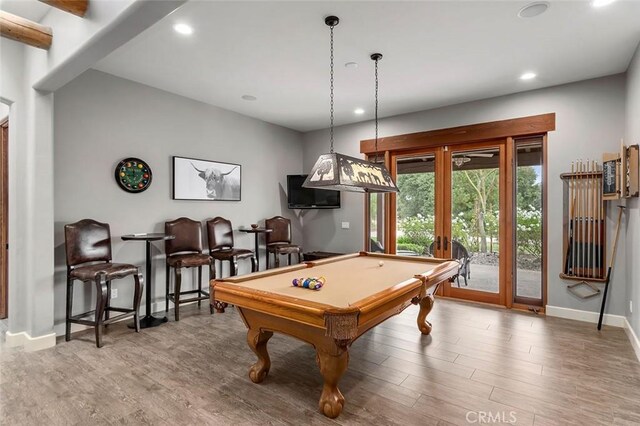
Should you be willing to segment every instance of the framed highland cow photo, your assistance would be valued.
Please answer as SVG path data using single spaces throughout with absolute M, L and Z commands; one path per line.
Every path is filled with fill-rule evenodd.
M 241 201 L 241 166 L 237 164 L 173 156 L 173 200 L 224 201 Z

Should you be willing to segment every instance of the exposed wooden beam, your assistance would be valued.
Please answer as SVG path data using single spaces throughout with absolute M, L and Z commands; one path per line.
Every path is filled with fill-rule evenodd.
M 555 113 L 539 115 L 470 125 L 388 137 L 378 138 L 378 152 L 408 150 L 440 145 L 451 145 L 509 137 L 518 137 L 541 134 L 555 130 Z M 360 152 L 367 154 L 375 153 L 375 141 L 370 139 L 360 141 Z
M 84 16 L 88 7 L 88 0 L 38 0 L 51 6 L 80 17 Z
M 0 11 L 0 35 L 4 37 L 46 50 L 50 48 L 52 41 L 52 31 L 50 27 L 47 27 L 4 11 Z

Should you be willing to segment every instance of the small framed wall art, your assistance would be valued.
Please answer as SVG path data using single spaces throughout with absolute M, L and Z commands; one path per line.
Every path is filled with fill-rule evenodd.
M 173 200 L 233 201 L 241 201 L 241 166 L 237 164 L 173 156 Z
M 120 188 L 127 192 L 134 193 L 139 193 L 145 191 L 150 185 L 152 181 L 152 171 L 148 164 L 144 161 L 137 158 L 130 157 L 119 162 L 115 169 L 115 179 Z

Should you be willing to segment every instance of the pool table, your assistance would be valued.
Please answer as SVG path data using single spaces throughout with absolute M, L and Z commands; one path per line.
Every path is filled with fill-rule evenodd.
M 426 318 L 434 302 L 433 294 L 441 282 L 455 278 L 459 265 L 456 261 L 442 259 L 400 256 L 361 252 L 245 275 L 211 281 L 211 303 L 219 307 L 226 303 L 235 305 L 248 329 L 247 342 L 259 360 L 249 369 L 249 378 L 256 383 L 262 382 L 270 370 L 270 359 L 267 349 L 267 342 L 275 332 L 284 333 L 311 344 L 316 350 L 318 363 L 324 382 L 319 404 L 320 411 L 330 418 L 336 418 L 343 410 L 344 398 L 338 388 L 338 382 L 348 366 L 348 349 L 352 342 L 367 331 L 390 317 L 398 314 L 411 304 L 421 305 L 417 320 L 418 328 L 422 334 L 429 334 L 432 327 Z M 326 282 L 320 291 L 291 286 L 293 278 L 325 276 Z

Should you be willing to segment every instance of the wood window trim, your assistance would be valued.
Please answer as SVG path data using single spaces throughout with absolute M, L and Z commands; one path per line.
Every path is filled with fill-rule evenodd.
M 539 115 L 489 122 L 436 130 L 378 138 L 378 152 L 390 151 L 394 152 L 445 145 L 455 145 L 481 141 L 539 135 L 555 130 L 556 124 L 556 113 L 549 113 Z M 375 139 L 368 139 L 360 141 L 360 152 L 364 154 L 375 154 Z

